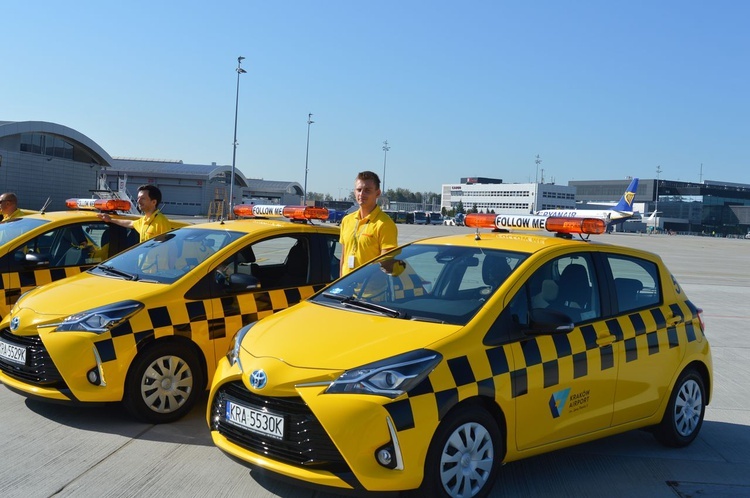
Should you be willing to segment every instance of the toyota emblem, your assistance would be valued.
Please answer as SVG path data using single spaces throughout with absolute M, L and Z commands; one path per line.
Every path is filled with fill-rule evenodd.
M 266 373 L 262 370 L 256 370 L 251 373 L 250 379 L 250 384 L 253 388 L 258 390 L 262 389 L 266 386 L 267 382 L 267 377 Z

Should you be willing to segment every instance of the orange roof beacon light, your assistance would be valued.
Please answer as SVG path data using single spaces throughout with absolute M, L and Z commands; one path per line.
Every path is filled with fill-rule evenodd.
M 125 212 L 130 211 L 131 207 L 130 201 L 121 199 L 94 199 L 72 198 L 66 200 L 66 206 L 70 209 L 75 209 L 94 210 L 110 212 L 122 211 Z
M 293 221 L 314 220 L 327 220 L 329 211 L 325 208 L 306 206 L 265 205 L 236 205 L 233 209 L 235 216 L 244 218 L 261 217 L 259 218 L 276 217 L 283 217 Z
M 283 210 L 283 215 L 291 220 L 327 220 L 328 216 L 328 208 L 305 206 L 285 206 Z
M 571 234 L 603 234 L 606 230 L 606 224 L 604 220 L 599 218 L 586 218 L 564 217 L 549 217 L 546 222 L 546 229 L 551 232 Z
M 600 218 L 551 217 L 535 215 L 503 215 L 475 213 L 470 213 L 465 218 L 464 222 L 467 227 L 486 228 L 496 230 L 544 230 L 561 235 L 580 234 L 600 234 L 606 232 L 606 223 Z

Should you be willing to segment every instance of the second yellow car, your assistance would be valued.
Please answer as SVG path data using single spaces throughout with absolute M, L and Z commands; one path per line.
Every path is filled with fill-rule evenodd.
M 307 218 L 324 219 L 328 212 L 308 208 L 286 209 L 295 221 L 260 219 L 237 220 L 191 225 L 153 238 L 79 275 L 30 291 L 21 298 L 0 324 L 0 381 L 13 390 L 29 396 L 58 401 L 89 403 L 121 401 L 136 418 L 155 423 L 172 421 L 184 415 L 210 383 L 219 358 L 223 357 L 238 329 L 305 299 L 339 275 L 338 228 L 312 224 Z

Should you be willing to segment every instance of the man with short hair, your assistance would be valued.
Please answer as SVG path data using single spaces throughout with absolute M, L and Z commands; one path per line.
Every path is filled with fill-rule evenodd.
M 16 194 L 11 192 L 0 194 L 0 211 L 2 214 L 2 222 L 8 221 L 8 220 L 21 217 L 26 213 L 18 208 L 17 203 L 18 202 Z
M 142 185 L 138 189 L 137 203 L 139 210 L 145 215 L 136 220 L 122 219 L 116 219 L 105 213 L 99 213 L 98 217 L 108 223 L 113 223 L 126 228 L 133 228 L 140 234 L 140 243 L 145 241 L 160 234 L 167 232 L 171 229 L 170 223 L 166 217 L 158 208 L 162 198 L 161 192 L 155 185 Z
M 342 276 L 365 263 L 397 247 L 397 228 L 392 218 L 382 211 L 377 204 L 377 199 L 381 195 L 379 175 L 371 171 L 363 171 L 358 174 L 355 181 L 355 200 L 359 205 L 359 209 L 344 217 L 341 223 L 340 242 L 343 247 L 340 274 Z

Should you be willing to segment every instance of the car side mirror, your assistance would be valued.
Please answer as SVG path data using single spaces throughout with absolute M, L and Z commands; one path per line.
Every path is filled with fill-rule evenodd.
M 39 266 L 49 264 L 50 259 L 48 254 L 41 254 L 32 252 L 26 253 L 20 252 L 22 251 L 17 251 L 14 256 L 17 261 L 27 266 Z
M 258 279 L 254 276 L 241 273 L 234 273 L 229 276 L 227 281 L 229 289 L 236 291 L 259 289 L 261 287 Z
M 543 308 L 533 308 L 530 314 L 530 328 L 525 332 L 529 335 L 541 335 L 564 334 L 571 331 L 576 327 L 572 319 L 566 314 L 559 311 Z

